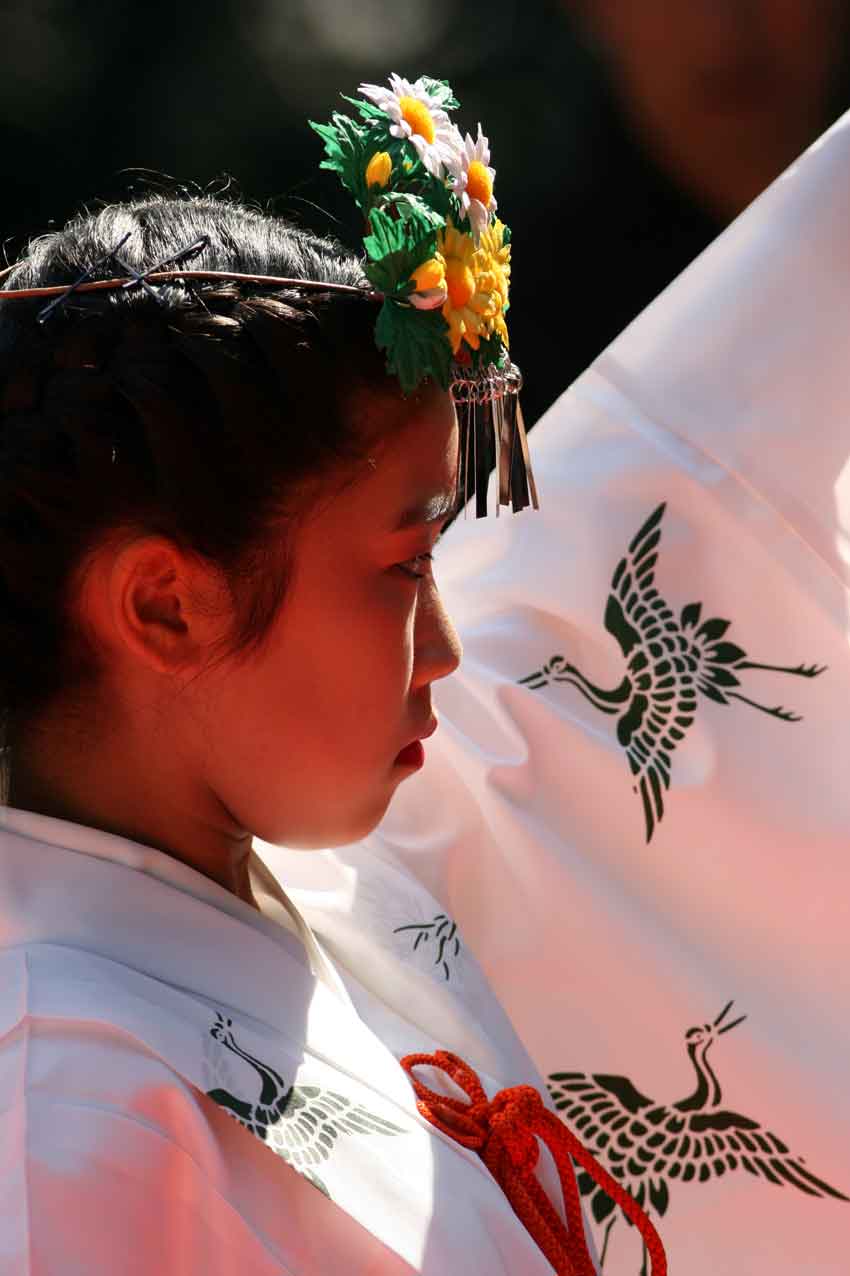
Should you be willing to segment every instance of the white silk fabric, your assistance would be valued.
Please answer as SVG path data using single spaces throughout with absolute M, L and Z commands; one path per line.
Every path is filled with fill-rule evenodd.
M 453 524 L 437 551 L 437 579 L 465 646 L 461 670 L 434 690 L 441 721 L 422 772 L 400 789 L 379 831 L 361 845 L 308 858 L 278 849 L 267 857 L 333 955 L 346 957 L 367 984 L 387 949 L 419 970 L 424 989 L 463 983 L 466 954 L 474 951 L 570 1126 L 646 1205 L 665 1243 L 672 1272 L 696 1276 L 841 1276 L 850 1266 L 850 977 L 850 660 L 847 653 L 850 562 L 850 117 L 844 117 L 730 227 L 563 395 L 529 436 L 542 509 Z M 638 1234 L 596 1191 L 584 1199 L 607 1276 L 640 1276 L 645 1259 Z M 581 318 L 581 299 L 553 275 L 564 342 Z M 397 892 L 384 889 L 390 869 L 397 874 Z
M 473 1270 L 501 1276 L 546 1276 L 552 1270 L 479 1157 L 431 1126 L 417 1111 L 411 1083 L 397 1060 L 408 1053 L 454 1048 L 477 1070 L 488 1095 L 518 1081 L 546 1089 L 473 961 L 465 957 L 463 985 L 423 987 L 420 974 L 387 956 L 385 988 L 374 995 L 330 960 L 257 855 L 252 857 L 251 882 L 262 913 L 167 854 L 108 833 L 25 811 L 0 810 L 0 1273 L 4 1276 L 319 1276 L 463 1276 Z M 558 1206 L 553 1161 L 543 1158 L 538 1176 Z M 463 1098 L 438 1072 L 420 1072 L 426 1084 Z

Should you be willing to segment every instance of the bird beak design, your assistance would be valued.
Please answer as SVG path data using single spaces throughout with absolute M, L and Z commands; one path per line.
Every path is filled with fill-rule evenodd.
M 713 1026 L 718 1029 L 718 1035 L 725 1033 L 737 1026 L 748 1017 L 743 1015 L 721 1028 L 719 1026 L 735 1002 L 731 1000 L 724 1008 L 714 1022 Z

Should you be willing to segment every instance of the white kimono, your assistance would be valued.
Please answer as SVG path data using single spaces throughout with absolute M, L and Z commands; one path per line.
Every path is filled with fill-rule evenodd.
M 193 869 L 159 851 L 96 829 L 5 807 L 0 812 L 0 1074 L 3 1114 L 0 1139 L 0 1273 L 4 1276 L 286 1276 L 480 1273 L 545 1276 L 552 1270 L 480 1159 L 419 1116 L 410 1080 L 397 1061 L 406 1053 L 454 1049 L 478 1072 L 488 1094 L 522 1081 L 546 1090 L 471 957 L 463 953 L 463 980 L 450 985 L 397 962 L 373 972 L 372 991 L 328 959 L 258 856 L 252 855 L 251 881 L 263 915 Z M 561 1203 L 552 1163 L 545 1152 L 538 1173 L 556 1206 Z M 420 1078 L 445 1093 L 458 1093 L 429 1073 Z
M 461 669 L 434 689 L 442 727 L 428 743 L 426 768 L 399 790 L 382 825 L 364 845 L 309 858 L 278 850 L 269 861 L 334 955 L 347 952 L 365 981 L 381 946 L 442 976 L 447 990 L 463 977 L 455 954 L 472 948 L 540 1070 L 565 1121 L 650 1211 L 675 1273 L 692 1276 L 842 1276 L 850 1270 L 850 440 L 850 119 L 848 114 L 760 198 L 607 350 L 534 428 L 530 440 L 542 510 L 452 525 L 436 553 L 436 576 L 465 646 Z M 644 1260 L 640 1239 L 603 1191 L 581 1178 L 605 1276 L 640 1276 Z M 409 896 L 381 888 L 391 867 L 409 883 Z M 581 311 L 566 291 L 563 341 Z

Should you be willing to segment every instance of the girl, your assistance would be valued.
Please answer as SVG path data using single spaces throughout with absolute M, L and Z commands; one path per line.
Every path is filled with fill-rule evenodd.
M 374 347 L 376 303 L 357 260 L 334 244 L 231 201 L 160 196 L 102 208 L 37 241 L 6 278 L 0 308 L 3 372 L 0 526 L 3 750 L 7 804 L 0 819 L 2 1162 L 2 1270 L 12 1275 L 306 1273 L 592 1273 L 568 1153 L 536 1071 L 473 962 L 465 997 L 402 1004 L 390 973 L 380 996 L 333 964 L 252 845 L 252 838 L 306 848 L 350 843 L 375 828 L 397 787 L 423 764 L 423 741 L 436 727 L 430 688 L 457 667 L 461 649 L 430 570 L 434 544 L 455 503 L 459 434 L 452 398 L 433 377 L 405 396 Z M 199 277 L 161 278 L 188 256 Z M 432 1052 L 463 1047 L 465 1062 Z

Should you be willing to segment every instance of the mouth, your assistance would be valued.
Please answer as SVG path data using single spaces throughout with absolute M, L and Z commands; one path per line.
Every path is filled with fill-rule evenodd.
M 415 739 L 401 750 L 395 759 L 394 766 L 410 767 L 415 770 L 419 769 L 424 763 L 425 755 L 422 741 L 430 737 L 437 730 L 438 720 L 434 715 Z

